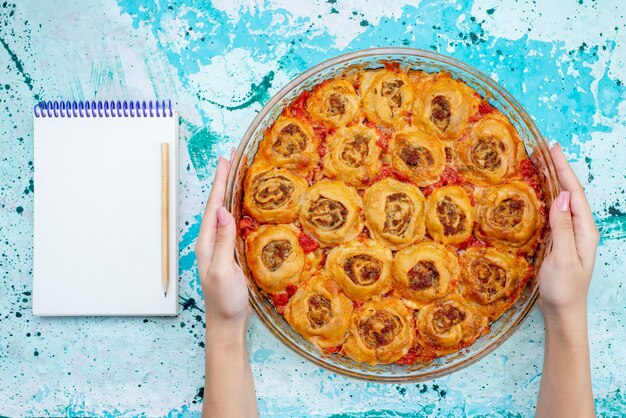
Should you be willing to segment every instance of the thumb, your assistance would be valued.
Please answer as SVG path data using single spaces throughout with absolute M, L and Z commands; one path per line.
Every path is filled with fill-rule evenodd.
M 566 191 L 562 191 L 552 204 L 549 218 L 552 231 L 552 252 L 559 254 L 577 254 L 571 213 L 570 208 L 570 192 Z
M 233 259 L 236 234 L 236 229 L 234 217 L 223 207 L 217 208 L 217 217 L 218 221 L 215 245 L 212 261 L 212 265 L 218 266 L 230 261 Z

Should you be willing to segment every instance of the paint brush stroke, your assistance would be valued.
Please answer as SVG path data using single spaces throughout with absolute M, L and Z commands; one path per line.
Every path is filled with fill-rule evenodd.
M 601 235 L 601 243 L 602 243 L 608 240 L 622 240 L 626 239 L 626 214 L 621 214 L 621 215 L 598 219 L 596 223 Z
M 22 77 L 25 83 L 28 87 L 31 92 L 33 89 L 33 81 L 31 77 L 25 70 L 22 61 L 18 57 L 12 50 L 4 39 L 0 38 L 0 43 L 8 54 L 11 61 L 15 66 L 15 67 L 18 72 Z M 36 94 L 35 99 L 37 100 L 39 99 Z
M 275 71 L 271 71 L 264 76 L 259 84 L 252 83 L 251 88 L 247 95 L 243 98 L 235 101 L 241 103 L 234 105 L 227 105 L 218 103 L 206 98 L 204 98 L 200 93 L 199 96 L 208 102 L 228 111 L 244 109 L 255 103 L 263 104 L 268 101 L 270 97 L 270 93 L 269 91 L 272 86 L 272 80 L 274 79 Z

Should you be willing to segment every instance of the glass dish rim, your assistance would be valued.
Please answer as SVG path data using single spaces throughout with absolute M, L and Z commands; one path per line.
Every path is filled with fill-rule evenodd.
M 261 123 L 273 107 L 296 87 L 314 75 L 330 67 L 362 58 L 401 55 L 409 56 L 441 63 L 467 73 L 484 83 L 488 87 L 490 92 L 496 91 L 510 108 L 520 116 L 538 146 L 544 146 L 549 150 L 549 145 L 538 129 L 528 113 L 510 93 L 487 75 L 462 61 L 440 53 L 420 49 L 401 47 L 382 47 L 365 49 L 342 54 L 315 65 L 294 78 L 277 92 L 263 107 L 255 117 L 244 134 L 231 160 L 231 168 L 228 175 L 226 193 L 224 202 L 227 210 L 231 211 L 237 172 L 247 147 Z M 474 364 L 493 352 L 511 337 L 520 327 L 532 312 L 538 299 L 538 287 L 535 282 L 528 301 L 518 318 L 507 327 L 498 338 L 489 343 L 481 350 L 457 363 L 435 370 L 417 375 L 393 376 L 374 376 L 365 374 L 359 371 L 340 369 L 311 354 L 285 337 L 273 321 L 264 320 L 263 308 L 255 303 L 253 290 L 249 288 L 249 302 L 260 321 L 281 343 L 297 354 L 327 371 L 363 381 L 382 383 L 404 383 L 430 380 L 445 376 Z M 556 179 L 556 174 L 551 156 L 548 151 L 545 156 L 550 177 Z M 549 244 L 549 230 L 545 235 Z M 238 264 L 243 268 L 238 257 L 235 257 Z M 560 187 L 556 184 L 557 193 Z

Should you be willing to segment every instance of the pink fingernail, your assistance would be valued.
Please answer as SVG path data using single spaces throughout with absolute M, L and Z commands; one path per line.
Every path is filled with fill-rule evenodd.
M 217 211 L 218 222 L 220 226 L 224 226 L 228 224 L 230 219 L 228 215 L 228 211 L 223 207 L 220 207 Z
M 562 191 L 559 195 L 557 201 L 557 207 L 559 211 L 564 212 L 568 212 L 570 209 L 570 192 L 566 191 Z

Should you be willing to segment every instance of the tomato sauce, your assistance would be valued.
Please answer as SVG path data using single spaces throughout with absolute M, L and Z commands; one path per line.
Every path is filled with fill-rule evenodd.
M 393 170 L 392 171 L 392 176 L 397 180 L 404 183 L 411 183 L 411 181 L 408 176 L 405 175 L 397 171 Z
M 521 257 L 525 257 L 529 255 L 530 254 L 534 254 L 536 251 L 539 244 L 538 240 L 534 242 L 526 249 L 521 249 L 516 252 L 516 255 Z M 536 234 L 535 235 L 539 234 L 541 230 L 537 230 Z
M 275 294 L 271 294 L 271 297 L 274 304 L 278 312 L 282 315 L 284 311 L 284 307 L 286 306 L 289 301 L 290 297 L 287 293 L 279 293 Z
M 423 193 L 426 197 L 430 196 L 435 189 L 445 186 L 452 185 L 460 185 L 464 183 L 464 179 L 457 171 L 447 165 L 444 170 L 440 176 L 440 179 L 435 183 L 423 189 Z
M 390 176 L 391 176 L 392 169 L 391 166 L 387 165 L 382 165 L 378 173 L 374 176 L 365 180 L 369 187 L 370 186 L 375 183 L 381 180 Z
M 307 109 L 307 102 L 312 92 L 305 90 L 295 99 L 289 108 L 291 114 L 296 117 L 307 118 L 308 114 Z
M 406 183 L 411 183 L 410 179 L 405 175 L 395 170 L 389 165 L 384 164 L 386 165 L 382 165 L 378 173 L 373 177 L 369 179 L 364 179 L 364 182 L 370 186 L 375 183 L 386 178 L 391 177 L 401 182 Z
M 534 189 L 537 197 L 541 199 L 541 186 L 538 180 L 537 172 L 536 168 L 534 164 L 530 159 L 526 158 L 520 162 L 519 166 L 519 170 L 524 182 Z
M 523 177 L 531 177 L 536 174 L 536 169 L 534 163 L 529 159 L 527 158 L 520 161 L 520 172 Z
M 326 86 L 334 80 L 331 79 L 327 79 L 329 80 L 325 80 L 320 83 L 316 85 L 312 88 L 311 92 L 314 92 Z
M 401 365 L 412 365 L 416 363 L 419 357 L 415 349 L 413 348 L 409 350 L 409 351 L 406 355 L 397 361 L 396 360 L 396 364 Z
M 289 298 L 293 296 L 296 292 L 297 290 L 297 286 L 293 285 L 289 285 L 286 287 L 286 291 L 289 297 Z
M 443 186 L 452 185 L 461 185 L 464 181 L 464 180 L 459 173 L 447 165 L 440 177 L 440 182 L 441 180 Z
M 292 296 L 297 292 L 297 286 L 293 285 L 286 286 L 285 292 L 278 293 L 272 294 L 270 296 L 273 302 L 278 313 L 282 315 L 284 314 L 284 308 L 287 304 Z
M 480 104 L 477 111 L 469 120 L 470 124 L 476 122 L 481 119 L 486 115 L 487 115 L 491 113 L 496 109 L 490 104 L 485 100 L 480 103 Z
M 472 206 L 476 206 L 475 196 L 474 195 L 473 190 L 470 194 L 468 191 L 468 196 L 471 204 Z
M 527 285 L 528 281 L 535 277 L 535 270 L 534 266 L 531 265 L 530 264 L 526 270 L 525 274 L 518 284 L 518 289 L 523 290 L 526 285 Z
M 391 140 L 392 131 L 382 129 L 377 125 L 371 121 L 367 121 L 363 124 L 368 127 L 376 130 L 380 138 L 375 143 L 381 148 L 383 152 L 387 152 L 390 140 Z
M 384 65 L 385 69 L 391 71 L 399 73 L 401 70 L 400 63 L 398 62 L 385 62 Z
M 303 232 L 301 232 L 298 237 L 298 241 L 301 247 L 305 253 L 309 253 L 319 248 L 319 244 L 311 237 L 307 234 Z
M 317 149 L 320 159 L 323 159 L 324 157 L 327 153 L 327 147 L 325 143 L 324 142 L 320 142 Z
M 342 347 L 343 346 L 336 346 L 334 347 L 328 347 L 324 349 L 325 352 L 329 354 L 335 354 L 341 351 Z
M 423 193 L 426 198 L 428 198 L 432 193 L 435 189 L 436 188 L 432 185 L 430 186 L 428 186 L 422 190 Z
M 330 250 L 331 249 L 326 249 L 322 251 L 322 255 L 319 264 L 320 267 L 324 267 L 326 263 L 327 259 L 328 253 Z
M 257 230 L 259 226 L 258 222 L 252 218 L 246 215 L 239 221 L 239 227 L 242 235 L 244 239 L 248 238 L 250 234 Z
M 326 139 L 326 137 L 333 134 L 334 133 L 334 129 L 328 127 L 323 125 L 318 124 L 314 125 L 313 124 L 313 129 L 318 137 L 322 140 L 322 141 Z
M 387 152 L 387 151 L 389 144 L 389 138 L 386 136 L 381 135 L 379 139 L 376 142 L 377 145 L 381 148 L 383 152 Z
M 478 248 L 484 248 L 488 246 L 487 243 L 477 239 L 477 238 L 472 235 L 467 239 L 467 240 L 457 245 L 457 248 L 461 250 L 465 250 L 471 247 Z
M 536 178 L 532 177 L 534 178 L 526 178 L 524 179 L 527 184 L 533 188 L 538 198 L 541 198 L 541 187 L 539 182 Z

